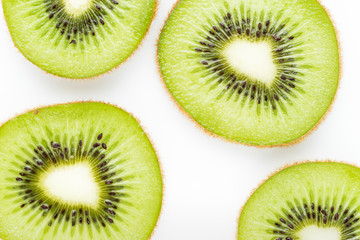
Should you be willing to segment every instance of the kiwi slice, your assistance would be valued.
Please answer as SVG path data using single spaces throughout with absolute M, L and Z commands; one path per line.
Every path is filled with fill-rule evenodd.
M 315 162 L 313 163 L 305 163 L 289 167 L 277 173 L 271 177 L 256 190 L 251 196 L 245 205 L 240 216 L 238 231 L 238 240 L 245 240 L 253 239 L 260 240 L 360 240 L 360 169 L 356 167 L 342 163 L 328 162 Z
M 156 9 L 156 0 L 3 0 L 3 7 L 5 16 L 13 41 L 20 51 L 33 63 L 49 73 L 68 78 L 88 78 L 102 74 L 114 68 L 127 59 L 140 43 L 148 29 Z
M 0 127 L 0 207 L 0 238 L 15 240 L 29 239 L 33 240 L 48 239 L 60 240 L 69 239 L 116 239 L 141 240 L 148 239 L 156 224 L 162 204 L 162 178 L 156 154 L 148 138 L 135 119 L 128 113 L 112 105 L 93 102 L 86 102 L 53 106 L 37 109 L 12 119 Z
M 338 87 L 339 77 L 339 52 L 336 33 L 327 13 L 316 0 L 272 0 L 181 0 L 171 13 L 160 36 L 158 48 L 158 59 L 161 73 L 166 86 L 179 105 L 198 123 L 207 130 L 232 141 L 253 145 L 264 146 L 284 145 L 293 143 L 305 135 L 318 124 L 331 105 Z

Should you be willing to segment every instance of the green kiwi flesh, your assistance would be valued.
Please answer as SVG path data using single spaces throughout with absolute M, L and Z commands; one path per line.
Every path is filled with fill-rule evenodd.
M 238 240 L 247 240 L 251 239 L 262 240 L 359 240 L 360 234 L 359 230 L 360 224 L 360 187 L 360 169 L 356 167 L 342 163 L 328 162 L 315 162 L 313 163 L 305 163 L 289 167 L 277 173 L 271 177 L 258 188 L 251 196 L 243 208 L 240 216 L 238 230 Z
M 5 123 L 0 129 L 0 183 L 0 238 L 4 240 L 30 240 L 51 239 L 55 240 L 74 239 L 100 239 L 144 240 L 149 238 L 156 224 L 162 206 L 162 178 L 157 156 L 148 138 L 136 120 L 128 113 L 112 105 L 93 102 L 85 102 L 52 106 L 38 109 L 19 116 Z M 74 196 L 80 194 L 76 192 L 55 194 L 52 185 L 64 190 L 63 186 L 69 179 L 53 178 L 56 182 L 47 181 L 56 172 L 85 166 L 93 178 L 92 182 L 96 189 L 95 201 L 86 200 L 87 195 L 77 196 L 83 200 L 74 200 Z M 84 175 L 62 175 L 74 180 L 70 184 L 83 184 L 84 188 L 91 188 L 86 179 L 80 177 Z M 80 172 L 75 169 L 73 173 Z M 85 189 L 77 189 L 81 192 Z
M 104 73 L 114 68 L 127 59 L 140 43 L 147 31 L 153 16 L 156 6 L 156 0 L 3 0 L 3 9 L 10 33 L 15 44 L 28 60 L 49 73 L 63 77 L 76 79 L 93 77 Z
M 178 104 L 198 123 L 207 130 L 232 141 L 251 145 L 264 146 L 284 145 L 295 142 L 311 131 L 320 121 L 328 110 L 335 96 L 338 86 L 340 69 L 338 44 L 335 30 L 327 13 L 321 5 L 315 0 L 180 0 L 169 17 L 160 36 L 158 47 L 158 59 L 161 73 L 166 86 Z

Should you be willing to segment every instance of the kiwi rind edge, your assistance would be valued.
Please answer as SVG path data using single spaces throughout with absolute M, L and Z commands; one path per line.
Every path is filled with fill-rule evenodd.
M 159 44 L 162 32 L 171 14 L 177 6 L 182 0 L 177 0 L 169 12 L 167 17 L 161 29 L 156 45 L 157 50 L 155 58 L 156 60 L 158 75 L 159 73 L 161 83 L 163 87 L 172 101 L 182 113 L 189 119 L 203 132 L 211 137 L 220 139 L 224 141 L 250 147 L 263 148 L 288 147 L 295 145 L 303 141 L 315 131 L 316 131 L 321 124 L 326 118 L 331 111 L 334 103 L 337 98 L 338 91 L 340 86 L 342 75 L 342 67 L 343 63 L 342 58 L 342 52 L 341 43 L 339 40 L 339 32 L 331 15 L 328 9 L 322 4 L 321 0 L 316 0 L 323 8 L 326 12 L 330 19 L 334 27 L 339 51 L 339 76 L 338 85 L 333 99 L 326 112 L 318 122 L 304 135 L 297 139 L 290 142 L 286 143 L 271 145 L 258 145 L 240 142 L 218 135 L 210 131 L 204 127 L 191 116 L 176 100 L 167 87 L 161 72 L 161 68 L 159 60 Z

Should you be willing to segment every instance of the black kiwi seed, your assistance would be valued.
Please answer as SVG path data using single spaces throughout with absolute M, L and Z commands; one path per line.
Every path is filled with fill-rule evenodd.
M 107 159 L 105 152 L 108 149 L 106 143 L 93 142 L 85 145 L 83 140 L 79 140 L 73 145 L 62 146 L 61 142 L 53 141 L 49 142 L 49 147 L 37 145 L 34 149 L 35 155 L 29 160 L 25 160 L 23 165 L 19 170 L 20 177 L 16 177 L 14 180 L 19 186 L 14 189 L 23 195 L 24 202 L 20 204 L 20 208 L 25 208 L 28 206 L 32 208 L 39 207 L 43 216 L 49 212 L 54 220 L 58 219 L 56 222 L 48 221 L 48 227 L 52 227 L 56 223 L 64 221 L 69 223 L 69 225 L 74 227 L 78 224 L 80 225 L 86 222 L 88 224 L 99 222 L 101 226 L 106 227 L 105 225 L 115 223 L 112 217 L 117 215 L 116 212 L 117 206 L 120 202 L 120 198 L 114 198 L 114 196 L 124 196 L 119 192 L 124 186 L 118 185 L 122 180 L 115 171 L 108 172 L 112 167 L 110 159 Z M 102 188 L 105 192 L 103 197 L 109 197 L 105 199 L 99 209 L 90 211 L 82 208 L 76 209 L 64 206 L 64 204 L 43 196 L 37 184 L 38 173 L 45 171 L 51 167 L 56 167 L 61 166 L 70 160 L 78 156 L 88 158 L 91 163 L 95 166 L 99 166 L 98 171 L 99 179 L 104 179 Z M 96 137 L 96 141 L 103 141 L 104 137 L 103 133 L 99 133 Z M 99 149 L 94 152 L 84 150 L 85 146 Z
M 100 140 L 102 139 L 103 135 L 103 133 L 100 133 L 97 138 L 97 140 L 101 141 Z

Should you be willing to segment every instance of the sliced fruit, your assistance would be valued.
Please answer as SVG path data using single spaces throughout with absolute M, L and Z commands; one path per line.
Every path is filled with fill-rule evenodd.
M 273 1 L 261 0 L 181 0 L 170 15 L 164 27 L 159 40 L 158 57 L 162 77 L 168 89 L 177 102 L 196 122 L 209 131 L 230 140 L 251 145 L 264 146 L 284 145 L 296 142 L 313 129 L 328 111 L 337 90 L 339 78 L 339 51 L 335 30 L 326 12 L 316 0 L 277 0 Z
M 127 59 L 140 43 L 148 29 L 156 8 L 156 0 L 4 0 L 3 5 L 5 17 L 14 43 L 27 59 L 49 73 L 68 78 L 88 78 L 102 74 L 114 68 Z
M 290 167 L 283 170 L 272 176 L 253 193 L 245 205 L 240 215 L 238 233 L 238 240 L 247 240 L 251 239 L 262 240 L 354 240 L 360 238 L 360 234 L 359 230 L 360 226 L 360 187 L 360 169 L 356 167 L 342 163 L 328 162 L 317 162 L 315 163 L 306 163 Z
M 162 203 L 162 178 L 156 154 L 148 138 L 135 119 L 128 113 L 114 106 L 102 103 L 86 102 L 52 106 L 35 110 L 19 116 L 5 123 L 0 129 L 0 184 L 0 236 L 2 240 L 43 239 L 63 240 L 68 239 L 111 239 L 144 240 L 149 238 L 157 221 Z

